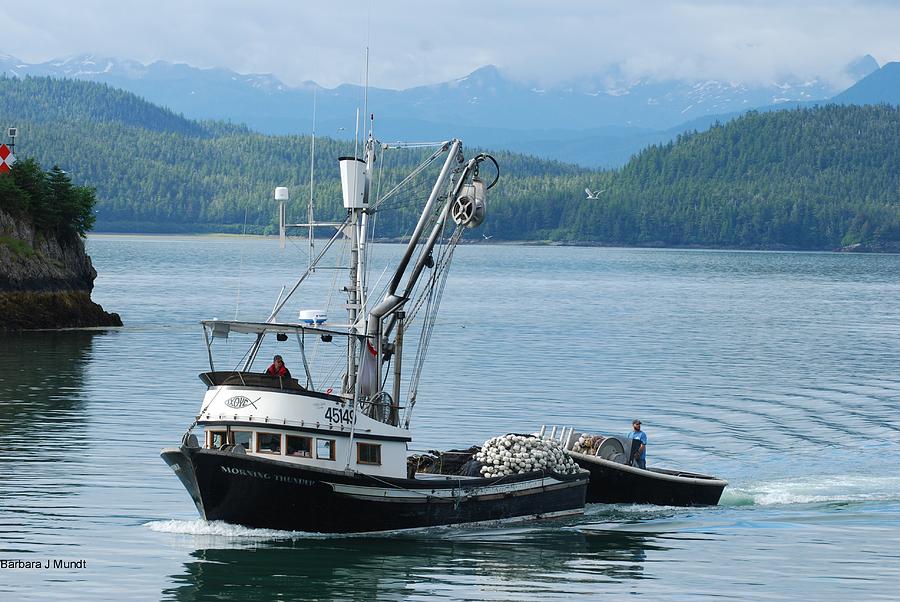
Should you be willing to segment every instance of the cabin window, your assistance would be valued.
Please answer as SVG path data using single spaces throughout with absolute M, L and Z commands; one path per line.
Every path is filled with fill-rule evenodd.
M 312 439 L 308 437 L 288 435 L 286 437 L 286 452 L 288 456 L 312 457 Z
M 252 436 L 252 432 L 248 431 L 231 431 L 233 445 L 241 445 L 247 450 L 252 449 L 251 442 Z
M 207 431 L 207 447 L 210 449 L 220 449 L 227 443 L 226 431 Z
M 357 442 L 357 463 L 362 464 L 381 465 L 381 444 L 375 444 L 361 443 Z
M 316 438 L 316 458 L 318 459 L 335 460 L 335 440 L 331 439 Z
M 259 452 L 264 453 L 281 454 L 281 434 L 273 433 L 267 433 L 259 432 L 257 435 L 257 444 L 256 451 Z

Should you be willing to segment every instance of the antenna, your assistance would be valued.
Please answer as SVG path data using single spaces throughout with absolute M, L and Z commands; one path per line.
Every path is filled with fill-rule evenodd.
M 317 94 L 317 88 L 314 88 L 312 129 L 310 163 L 310 185 L 308 211 L 309 237 L 309 269 L 314 270 L 313 260 L 314 258 L 314 217 L 313 213 L 314 185 L 314 172 L 316 124 Z
M 368 95 L 369 81 L 368 83 L 369 75 L 369 48 L 367 44 L 366 50 L 365 59 L 364 100 L 364 108 L 363 112 L 364 118 L 368 115 Z
M 354 154 L 354 158 L 358 158 L 359 129 L 360 110 L 357 107 L 356 112 L 356 122 L 355 139 Z

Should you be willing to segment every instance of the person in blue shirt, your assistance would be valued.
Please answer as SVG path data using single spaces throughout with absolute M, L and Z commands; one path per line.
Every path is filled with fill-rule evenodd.
M 626 436 L 632 440 L 632 448 L 630 452 L 630 459 L 629 464 L 638 467 L 642 469 L 646 469 L 646 447 L 648 439 L 646 434 L 641 429 L 641 421 L 637 419 L 632 420 L 633 431 Z M 641 445 L 636 445 L 634 441 L 639 441 Z

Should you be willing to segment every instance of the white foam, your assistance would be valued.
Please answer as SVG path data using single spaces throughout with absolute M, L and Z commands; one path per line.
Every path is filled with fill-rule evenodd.
M 802 477 L 754 484 L 743 487 L 727 487 L 719 504 L 734 506 L 753 504 L 762 505 L 881 501 L 900 500 L 900 476 L 850 475 L 827 475 L 811 477 Z
M 187 521 L 183 520 L 173 520 L 151 521 L 144 525 L 153 531 L 167 533 L 184 534 L 202 536 L 216 536 L 228 538 L 268 539 L 294 539 L 302 537 L 314 537 L 319 534 L 290 531 L 284 531 L 269 529 L 256 529 L 219 521 L 207 521 L 200 519 Z
M 586 507 L 585 516 L 589 517 L 596 516 L 605 516 L 612 512 L 619 514 L 626 515 L 634 514 L 642 516 L 657 513 L 670 513 L 674 511 L 684 510 L 684 507 L 676 506 L 668 506 L 652 504 L 621 503 L 615 504 L 592 504 Z
M 437 526 L 408 529 L 355 533 L 324 533 L 253 528 L 228 523 L 221 521 L 206 521 L 202 519 L 188 520 L 171 520 L 151 521 L 143 525 L 153 531 L 196 536 L 210 539 L 229 540 L 236 542 L 244 541 L 314 539 L 355 538 L 404 536 L 411 534 L 441 530 L 451 529 L 455 526 Z

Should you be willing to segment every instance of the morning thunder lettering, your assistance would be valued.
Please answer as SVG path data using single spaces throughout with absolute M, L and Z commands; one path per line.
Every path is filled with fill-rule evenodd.
M 263 472 L 245 469 L 224 466 L 220 466 L 221 470 L 226 473 L 234 475 L 243 476 L 279 482 L 290 483 L 307 486 L 311 486 L 315 485 L 315 481 L 307 479 L 276 474 L 265 473 Z

